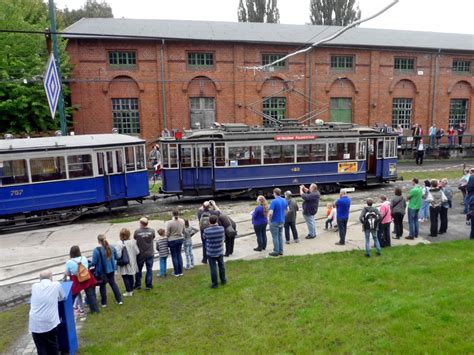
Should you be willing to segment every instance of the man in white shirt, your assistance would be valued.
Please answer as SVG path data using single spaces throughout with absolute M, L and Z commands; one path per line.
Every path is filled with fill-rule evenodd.
M 52 272 L 48 270 L 40 273 L 40 282 L 36 283 L 32 286 L 32 291 L 29 318 L 29 330 L 32 334 L 37 349 L 38 355 L 49 354 L 59 354 L 57 334 L 57 327 L 60 322 L 59 318 L 58 301 L 64 300 L 64 292 L 60 283 L 52 280 Z

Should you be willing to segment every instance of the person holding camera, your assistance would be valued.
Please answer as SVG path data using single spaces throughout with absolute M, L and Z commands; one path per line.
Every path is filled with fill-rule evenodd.
M 308 229 L 308 234 L 305 239 L 311 239 L 316 238 L 316 227 L 315 216 L 319 208 L 320 194 L 315 183 L 312 183 L 308 189 L 303 185 L 300 186 L 300 194 L 303 200 L 303 206 L 302 204 L 303 212 L 303 216 L 307 225 Z

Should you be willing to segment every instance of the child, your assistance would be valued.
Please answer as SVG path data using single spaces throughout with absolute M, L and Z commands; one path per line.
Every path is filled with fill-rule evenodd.
M 156 243 L 156 247 L 159 253 L 160 261 L 160 270 L 159 277 L 164 277 L 166 276 L 167 264 L 167 258 L 169 254 L 168 239 L 166 236 L 165 230 L 163 229 L 159 229 L 158 232 L 159 237 Z
M 186 265 L 185 269 L 188 270 L 194 267 L 194 259 L 192 251 L 192 236 L 199 231 L 199 229 L 192 227 L 190 227 L 189 222 L 186 218 L 185 222 L 185 226 L 184 235 L 185 239 L 183 245 L 186 257 Z
M 327 218 L 325 222 L 325 230 L 328 230 L 329 225 L 330 226 L 332 230 L 333 226 L 333 225 L 335 214 L 336 209 L 335 208 L 334 203 L 328 203 L 326 212 Z

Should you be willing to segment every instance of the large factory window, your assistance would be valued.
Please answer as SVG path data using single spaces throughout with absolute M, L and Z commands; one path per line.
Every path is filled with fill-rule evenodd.
M 281 119 L 285 119 L 286 115 L 286 97 L 268 97 L 263 102 L 263 114 L 268 117 L 264 118 L 263 125 L 267 127 L 275 126 Z
M 140 122 L 139 111 L 138 98 L 113 98 L 112 101 L 112 105 L 113 127 L 118 129 L 118 133 L 123 134 L 132 134 L 132 135 L 140 133 Z

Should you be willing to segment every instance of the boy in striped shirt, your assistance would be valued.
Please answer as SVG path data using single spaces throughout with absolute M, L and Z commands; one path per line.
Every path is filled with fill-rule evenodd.
M 225 232 L 224 227 L 218 225 L 218 217 L 212 214 L 209 219 L 210 225 L 204 230 L 203 235 L 206 242 L 206 248 L 208 260 L 210 268 L 211 278 L 212 283 L 210 287 L 213 288 L 217 288 L 218 286 L 217 270 L 216 263 L 219 269 L 219 275 L 222 285 L 225 285 L 227 282 L 225 274 L 224 260 L 223 257 L 224 252 L 223 247 L 223 243 L 225 239 Z

